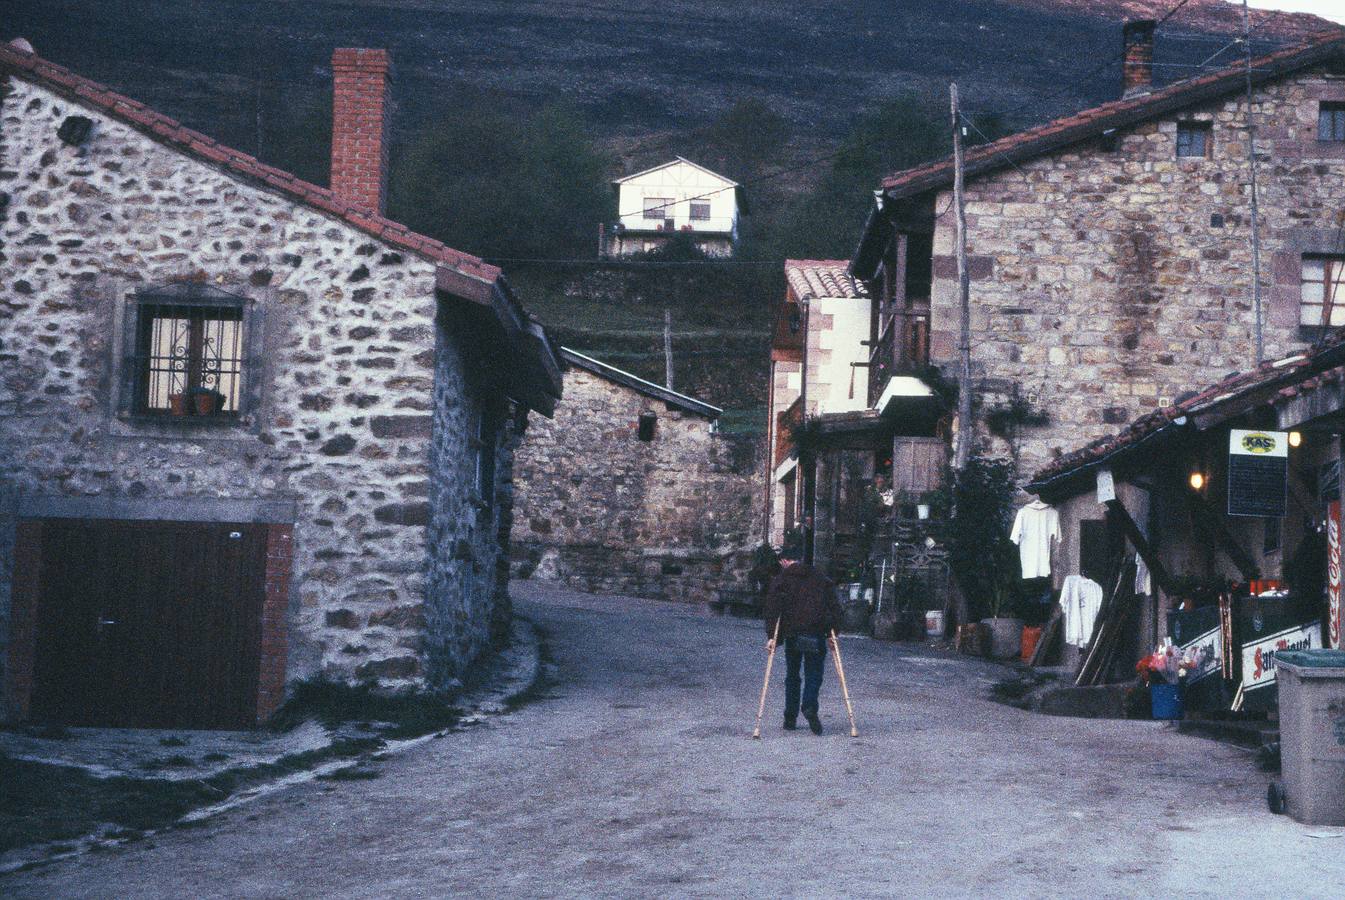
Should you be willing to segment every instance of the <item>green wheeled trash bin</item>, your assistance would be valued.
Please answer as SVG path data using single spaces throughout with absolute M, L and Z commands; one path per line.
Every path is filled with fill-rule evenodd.
M 1299 822 L 1310 825 L 1345 825 L 1345 650 L 1308 649 L 1296 651 L 1282 651 L 1276 654 L 1275 665 L 1278 699 L 1283 784 L 1271 785 L 1268 797 L 1272 810 L 1286 812 Z

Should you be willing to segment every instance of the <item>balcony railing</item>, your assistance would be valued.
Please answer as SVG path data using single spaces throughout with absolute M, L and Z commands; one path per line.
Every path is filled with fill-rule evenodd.
M 875 403 L 892 375 L 919 372 L 929 364 L 929 305 L 927 300 L 917 300 L 910 307 L 888 313 L 882 319 L 878 340 L 872 346 L 869 363 L 869 404 Z

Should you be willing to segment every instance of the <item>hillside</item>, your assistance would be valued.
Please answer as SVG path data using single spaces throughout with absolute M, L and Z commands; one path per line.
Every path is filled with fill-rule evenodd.
M 335 46 L 388 46 L 396 60 L 393 174 L 406 173 L 392 213 L 469 251 L 496 258 L 521 255 L 499 242 L 509 227 L 479 229 L 471 242 L 438 225 L 462 220 L 465 201 L 486 196 L 469 175 L 450 204 L 424 197 L 422 178 L 409 144 L 442 128 L 499 130 L 510 124 L 527 136 L 537 110 L 561 102 L 596 149 L 589 197 L 609 177 L 680 154 L 703 153 L 705 128 L 749 99 L 782 120 L 783 137 L 751 166 L 753 215 L 743 226 L 756 265 L 619 271 L 580 264 L 523 267 L 505 262 L 527 303 L 569 344 L 650 377 L 661 377 L 663 310 L 673 310 L 679 387 L 738 412 L 736 421 L 761 420 L 768 307 L 782 289 L 780 257 L 848 254 L 877 174 L 941 152 L 946 84 L 956 78 L 967 111 L 1003 130 L 1110 99 L 1119 91 L 1120 22 L 1137 17 L 1161 17 L 1177 0 L 800 0 L 789 2 L 698 0 L 537 0 L 9 0 L 0 27 L 0 39 L 24 35 L 43 55 L 116 88 L 232 145 L 314 180 L 325 181 L 328 61 Z M 1215 65 L 1234 61 L 1228 38 L 1241 32 L 1241 5 L 1218 0 L 1190 0 L 1159 32 L 1155 73 L 1160 82 L 1188 77 L 1219 50 Z M 1264 50 L 1335 26 L 1312 16 L 1255 12 L 1254 49 Z M 598 217 L 561 205 L 548 227 L 572 233 L 571 246 L 588 248 Z M 804 162 L 848 146 L 868 153 L 844 172 Z M 909 108 L 864 132 L 864 119 L 894 102 Z M 530 205 L 486 200 L 500 216 Z

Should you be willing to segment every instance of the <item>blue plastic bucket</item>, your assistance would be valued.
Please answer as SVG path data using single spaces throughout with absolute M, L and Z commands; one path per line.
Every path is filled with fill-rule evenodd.
M 1162 683 L 1157 683 L 1150 686 L 1152 718 L 1156 720 L 1178 720 L 1183 718 L 1184 710 L 1183 702 L 1177 685 Z

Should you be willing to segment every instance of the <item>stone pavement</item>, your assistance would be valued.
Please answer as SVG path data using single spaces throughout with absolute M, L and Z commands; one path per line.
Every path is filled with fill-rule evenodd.
M 779 730 L 782 673 L 776 671 L 763 741 L 749 739 L 765 656 L 759 624 L 708 616 L 695 608 L 529 587 L 517 607 L 545 630 L 556 662 L 551 689 L 538 702 L 390 758 L 375 781 L 299 785 L 199 824 L 106 854 L 87 855 L 0 880 L 5 896 L 763 896 L 1210 896 L 1338 896 L 1345 877 L 1345 829 L 1307 828 L 1265 810 L 1265 777 L 1237 748 L 1184 736 L 1159 723 L 1051 718 L 1001 706 L 984 699 L 1001 668 L 906 645 L 851 638 L 841 640 L 862 736 L 849 739 L 832 671 L 823 689 L 824 736 Z

